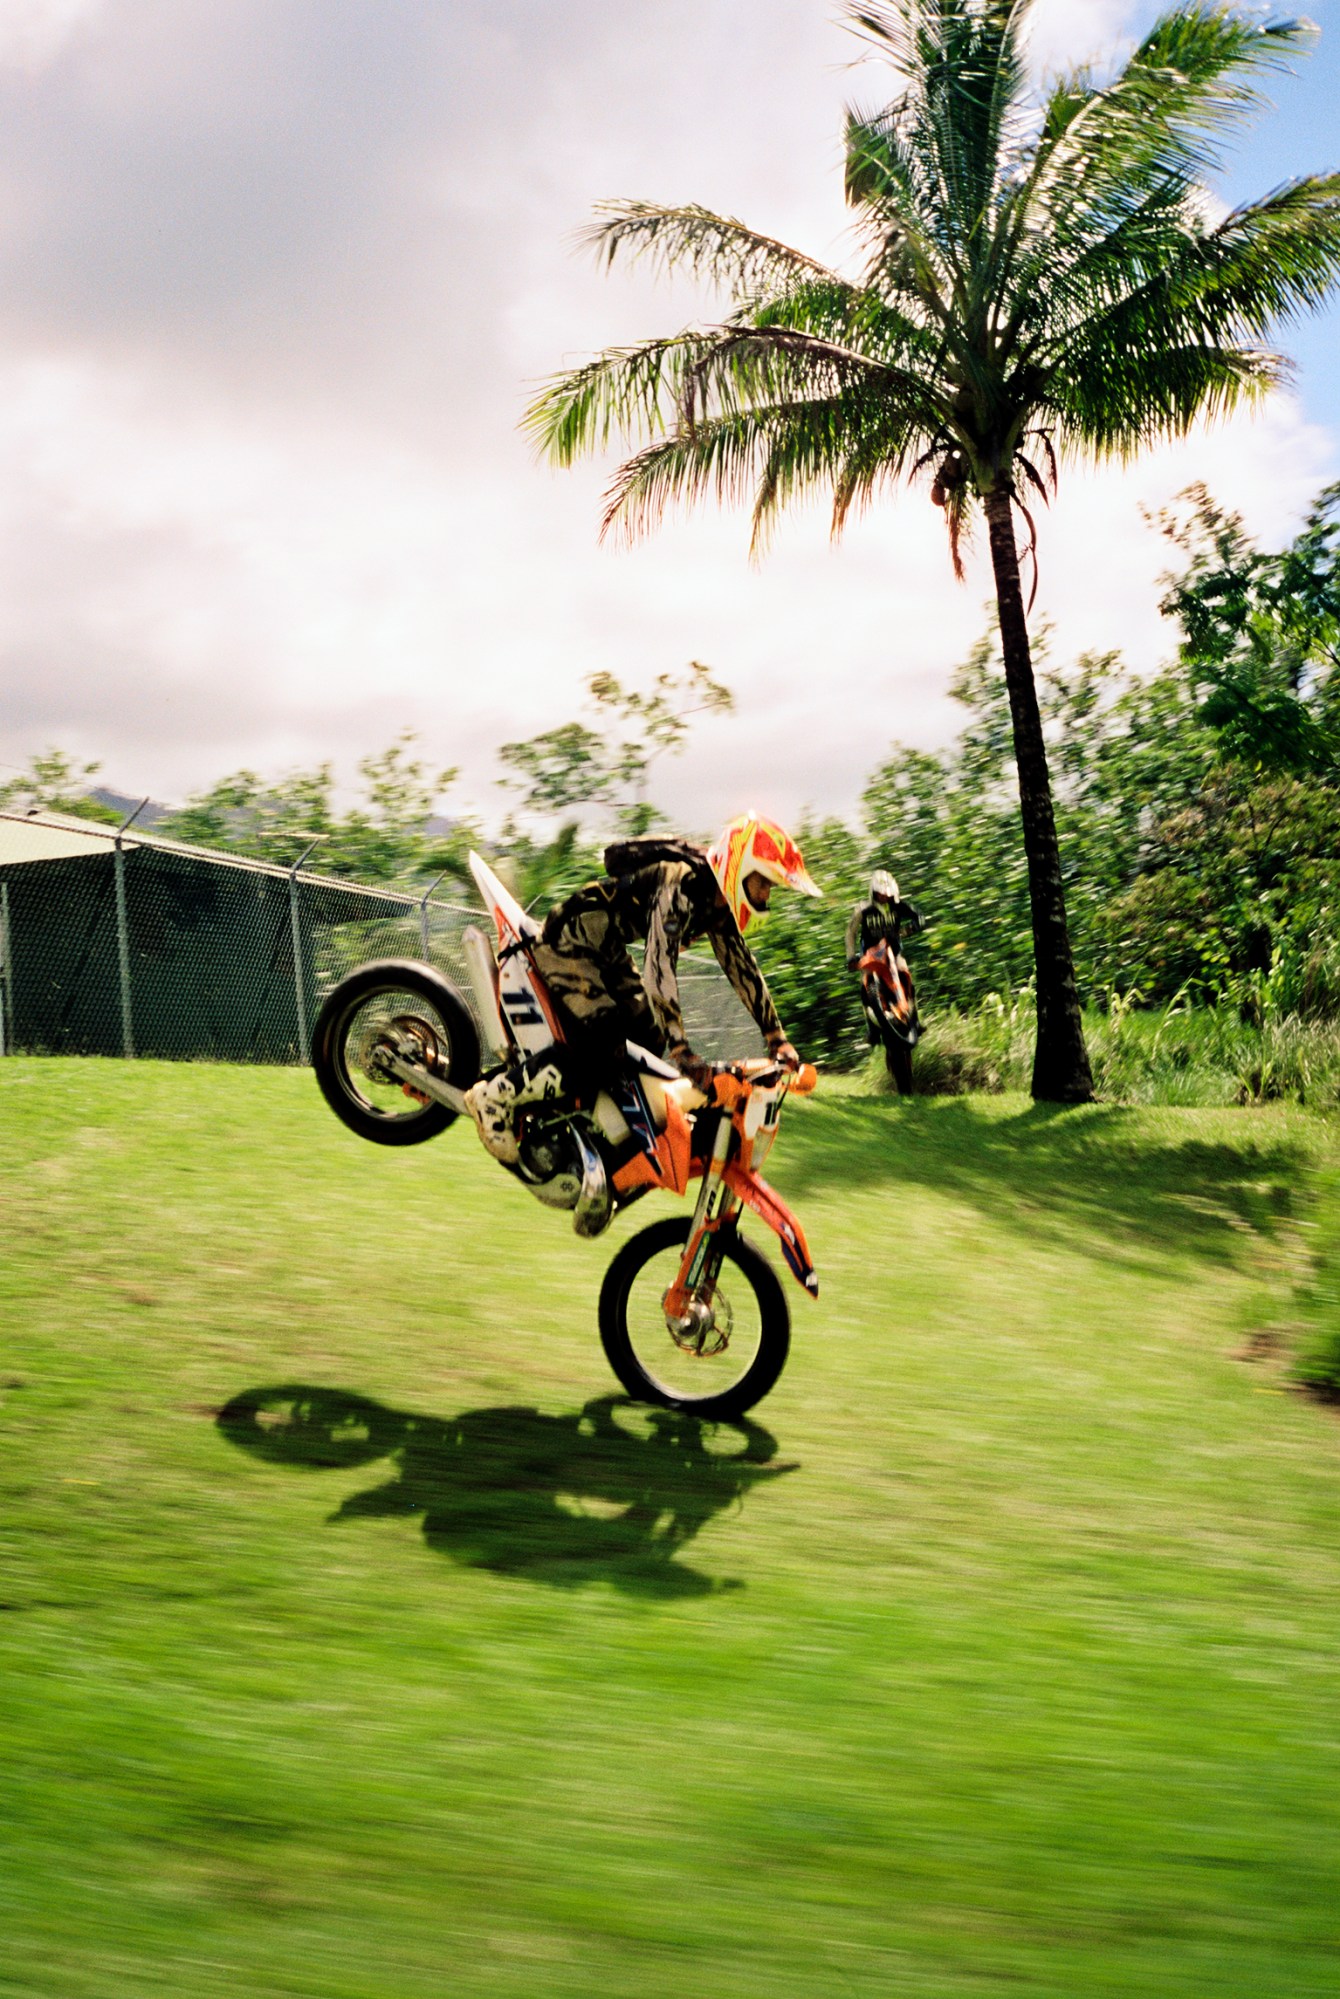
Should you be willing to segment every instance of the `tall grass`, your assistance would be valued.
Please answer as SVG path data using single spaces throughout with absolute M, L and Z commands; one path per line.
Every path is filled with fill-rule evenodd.
M 1106 1008 L 1086 1011 L 1085 1031 L 1099 1097 L 1136 1105 L 1226 1106 L 1289 1100 L 1327 1111 L 1340 1106 L 1340 1020 L 1309 1019 L 1263 1006 L 1194 1006 L 1182 994 L 1160 1009 L 1141 1008 L 1130 995 L 1113 994 Z M 936 1095 L 1027 1089 L 1031 1072 L 1035 1027 L 1034 995 L 1026 989 L 1011 996 L 992 995 L 972 1011 L 949 1010 L 929 1018 L 914 1061 L 917 1093 Z M 887 1087 L 880 1058 L 872 1055 L 866 1072 L 876 1088 Z

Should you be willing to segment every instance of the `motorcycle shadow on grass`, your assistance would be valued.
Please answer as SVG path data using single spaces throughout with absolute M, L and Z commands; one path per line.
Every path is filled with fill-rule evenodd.
M 427 1544 L 464 1565 L 559 1588 L 604 1580 L 632 1595 L 679 1599 L 743 1585 L 712 1579 L 679 1559 L 682 1550 L 714 1516 L 739 1503 L 754 1486 L 798 1467 L 774 1462 L 778 1440 L 754 1422 L 717 1423 L 634 1403 L 618 1394 L 596 1398 L 575 1414 L 549 1416 L 527 1407 L 482 1408 L 444 1420 L 395 1410 L 363 1396 L 308 1384 L 251 1389 L 235 1397 L 217 1416 L 217 1425 L 229 1441 L 269 1463 L 304 1471 L 354 1469 L 386 1457 L 394 1461 L 394 1476 L 343 1501 L 331 1521 L 422 1515 Z

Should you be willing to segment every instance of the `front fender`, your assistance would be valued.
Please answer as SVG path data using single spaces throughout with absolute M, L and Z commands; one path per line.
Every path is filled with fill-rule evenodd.
M 775 1190 L 757 1174 L 742 1170 L 735 1161 L 725 1167 L 723 1179 L 729 1190 L 772 1228 L 778 1237 L 788 1268 L 811 1297 L 818 1296 L 818 1281 L 803 1231 L 798 1221 Z

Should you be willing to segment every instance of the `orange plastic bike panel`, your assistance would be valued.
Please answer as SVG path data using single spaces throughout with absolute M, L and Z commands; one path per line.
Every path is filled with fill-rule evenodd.
M 657 1154 L 662 1163 L 662 1183 L 679 1195 L 686 1191 L 690 1175 L 691 1145 L 691 1127 L 688 1117 L 674 1097 L 666 1095 L 666 1127 L 658 1139 Z
M 733 1075 L 728 1071 L 719 1071 L 712 1079 L 713 1101 L 719 1107 L 732 1114 L 751 1095 L 751 1087 L 747 1081 Z
M 687 1116 L 672 1096 L 665 1099 L 666 1123 L 657 1140 L 655 1155 L 640 1153 L 624 1164 L 614 1176 L 614 1192 L 626 1194 L 641 1186 L 658 1187 L 677 1194 L 685 1193 L 692 1172 L 691 1149 L 691 1129 Z
M 664 1183 L 656 1164 L 647 1154 L 639 1152 L 618 1169 L 613 1178 L 613 1187 L 617 1195 L 627 1195 L 642 1186 L 661 1187 Z
M 784 1257 L 792 1273 L 811 1296 L 818 1295 L 818 1281 L 804 1234 L 800 1224 L 777 1193 L 757 1175 L 741 1169 L 738 1163 L 732 1161 L 724 1169 L 723 1180 L 733 1193 L 765 1221 L 778 1236 Z

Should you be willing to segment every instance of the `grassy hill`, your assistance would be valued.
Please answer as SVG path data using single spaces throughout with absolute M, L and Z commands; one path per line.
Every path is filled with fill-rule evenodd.
M 466 1131 L 402 1155 L 361 1145 L 331 1119 L 304 1073 L 8 1060 L 0 1069 L 0 1985 L 5 1998 L 543 1999 L 956 1995 L 1332 1995 L 1340 1929 L 1340 1424 L 1292 1392 L 1272 1340 L 1305 1273 L 1318 1174 L 1335 1183 L 1328 1128 L 1299 1111 L 1033 1110 L 1017 1098 L 878 1101 L 834 1094 L 788 1111 L 773 1174 L 805 1220 L 823 1284 L 817 1307 L 790 1286 L 797 1335 L 788 1372 L 749 1430 L 703 1429 L 618 1402 L 594 1334 L 594 1298 L 614 1241 L 658 1212 L 649 1201 L 593 1247 L 495 1173 Z

